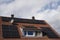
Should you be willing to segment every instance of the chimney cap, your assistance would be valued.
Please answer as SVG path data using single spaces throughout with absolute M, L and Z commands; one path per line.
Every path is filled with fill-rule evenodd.
M 32 16 L 32 19 L 35 20 L 35 18 L 36 17 Z
M 11 18 L 14 18 L 14 14 L 11 14 Z

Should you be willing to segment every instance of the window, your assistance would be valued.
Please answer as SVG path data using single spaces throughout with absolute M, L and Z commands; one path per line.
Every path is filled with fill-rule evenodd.
M 20 38 L 17 28 L 15 25 L 2 25 L 2 29 L 3 37 L 6 38 Z
M 29 37 L 34 37 L 35 36 L 35 32 L 31 31 L 24 31 L 24 36 Z
M 33 35 L 33 31 L 28 31 L 28 35 Z
M 42 32 L 37 32 L 36 35 L 38 37 L 43 37 L 43 36 Z
M 20 29 L 22 33 L 22 36 L 27 37 L 42 37 L 43 34 L 42 34 L 41 30 L 37 30 L 36 27 L 34 31 L 34 28 L 29 28 L 31 27 L 27 28 L 26 27 L 24 28 L 25 27 L 21 28 Z

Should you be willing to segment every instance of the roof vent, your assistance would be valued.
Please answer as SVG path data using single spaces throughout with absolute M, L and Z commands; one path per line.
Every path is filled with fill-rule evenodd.
M 35 20 L 35 18 L 36 17 L 32 16 L 32 19 Z

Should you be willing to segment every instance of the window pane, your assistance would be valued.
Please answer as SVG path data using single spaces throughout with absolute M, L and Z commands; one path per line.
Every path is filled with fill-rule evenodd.
M 33 31 L 28 31 L 28 35 L 33 35 Z
M 24 31 L 24 35 L 26 35 L 26 31 Z

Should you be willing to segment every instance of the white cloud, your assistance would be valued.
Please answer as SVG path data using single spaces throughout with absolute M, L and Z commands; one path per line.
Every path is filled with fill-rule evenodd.
M 60 31 L 59 31 L 60 29 L 59 29 L 60 28 L 59 26 L 60 26 L 59 24 L 60 24 L 60 21 L 59 20 L 60 20 L 60 14 L 59 13 L 60 13 L 60 6 L 57 7 L 57 9 L 51 10 L 50 9 L 47 9 L 42 12 L 37 13 L 37 11 L 39 11 L 42 7 L 45 7 L 45 5 L 47 5 L 47 4 L 49 5 L 49 3 L 51 3 L 51 2 L 55 2 L 55 3 L 53 3 L 54 4 L 54 6 L 53 6 L 54 7 L 54 6 L 57 6 L 55 5 L 56 2 L 58 2 L 58 4 L 60 5 L 59 3 L 59 0 L 15 0 L 15 1 L 9 3 L 6 3 L 6 1 L 4 1 L 4 3 L 2 3 L 2 1 L 0 0 L 0 2 L 1 4 L 0 4 L 0 16 L 9 16 L 14 13 L 16 17 L 19 17 L 20 18 L 20 17 L 23 17 L 23 18 L 31 18 L 32 16 L 35 16 L 36 17 L 36 19 L 43 19 L 46 20 L 55 29 L 57 30 L 57 32 L 60 32 Z M 7 1 L 8 2 L 8 1 Z M 44 8 L 43 8 L 44 9 Z M 59 34 L 60 34 L 60 33 Z
M 33 13 L 33 14 L 36 13 L 37 10 L 44 5 L 43 3 L 45 3 L 45 5 L 47 0 L 15 0 L 15 1 L 9 4 L 2 4 L 0 8 L 1 8 L 0 10 L 2 10 L 4 12 L 2 13 L 3 16 L 3 13 L 5 14 L 9 14 L 9 13 L 11 14 L 11 13 L 17 12 L 17 9 L 19 11 L 18 14 L 20 14 L 20 16 L 23 15 L 22 18 L 23 16 L 26 17 L 24 16 L 25 14 L 30 14 L 31 15 Z M 20 11 L 24 12 L 25 11 L 25 13 L 20 14 Z M 26 11 L 26 7 L 30 12 Z M 29 8 L 31 8 L 30 10 Z M 31 13 L 30 13 L 31 12 Z

